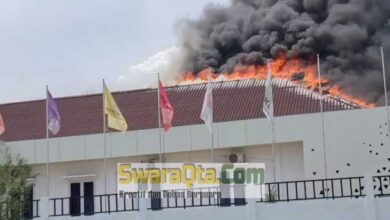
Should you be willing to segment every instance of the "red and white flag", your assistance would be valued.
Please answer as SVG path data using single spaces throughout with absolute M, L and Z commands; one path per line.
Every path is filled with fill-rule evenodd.
M 172 123 L 174 115 L 174 110 L 171 104 L 170 103 L 166 92 L 165 89 L 162 84 L 160 80 L 159 83 L 159 87 L 160 103 L 162 118 L 162 122 L 165 133 L 166 132 L 172 127 Z
M 0 114 L 0 135 L 2 135 L 5 131 L 5 127 L 3 119 L 1 113 Z

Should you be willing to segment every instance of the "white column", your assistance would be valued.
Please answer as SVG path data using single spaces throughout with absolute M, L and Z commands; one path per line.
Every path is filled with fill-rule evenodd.
M 364 183 L 366 196 L 365 199 L 365 219 L 368 220 L 377 220 L 376 213 L 375 198 L 374 194 L 373 181 L 372 175 L 371 175 L 367 173 L 364 177 Z
M 245 208 L 245 220 L 255 220 L 260 218 L 257 216 L 256 203 L 256 199 L 248 199 L 247 197 L 247 204 Z
M 50 210 L 49 209 L 49 198 L 47 197 L 42 197 L 40 198 L 39 207 L 39 213 L 40 219 L 45 220 L 45 219 L 49 219 Z
M 138 220 L 146 220 L 147 218 L 147 212 L 148 200 L 150 204 L 150 200 L 149 199 L 142 197 L 144 198 L 139 198 L 139 202 L 138 206 L 139 208 L 138 216 Z M 147 184 L 143 184 L 142 181 L 141 181 L 139 185 L 139 191 L 141 192 L 143 191 L 147 192 Z

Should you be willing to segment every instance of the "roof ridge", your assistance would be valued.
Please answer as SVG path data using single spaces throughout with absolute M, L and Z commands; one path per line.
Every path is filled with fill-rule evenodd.
M 265 86 L 265 79 L 250 78 L 252 79 L 217 80 L 212 81 L 213 87 L 215 89 L 219 89 L 224 88 L 223 85 L 228 84 L 227 88 L 248 87 Z M 272 84 L 280 88 L 295 88 L 294 92 L 298 94 L 302 93 L 305 94 L 306 92 L 310 93 L 310 99 L 321 99 L 319 92 L 311 89 L 305 88 L 303 85 L 295 84 L 291 81 L 287 79 L 281 78 L 273 78 Z M 194 83 L 170 85 L 164 87 L 170 91 L 179 88 L 183 91 L 187 91 L 193 88 L 201 90 L 202 89 L 206 89 L 204 85 L 208 83 L 207 81 L 203 82 L 198 82 Z M 323 102 L 329 102 L 332 100 L 353 108 L 360 108 L 361 107 L 349 100 L 344 99 L 330 94 L 326 94 L 323 98 Z M 80 98 L 88 98 L 92 97 L 101 96 L 103 93 L 94 93 L 92 94 L 76 95 L 60 97 L 54 98 L 57 100 L 64 100 Z M 157 88 L 141 88 L 143 89 L 127 90 L 116 91 L 110 92 L 115 95 L 118 94 L 134 93 L 143 92 L 149 92 L 157 90 Z M 6 103 L 0 104 L 0 107 L 22 104 L 33 103 L 45 101 L 45 99 L 38 99 L 34 100 L 30 100 L 15 102 Z M 253 83 L 249 82 L 253 81 Z

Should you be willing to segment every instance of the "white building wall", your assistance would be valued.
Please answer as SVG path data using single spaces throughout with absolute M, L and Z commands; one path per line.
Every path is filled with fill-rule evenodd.
M 70 196 L 70 183 L 77 182 L 94 182 L 94 190 L 95 194 L 105 194 L 104 189 L 104 163 L 102 159 L 89 160 L 79 161 L 50 163 L 49 168 L 50 183 L 49 187 L 50 193 L 49 197 L 53 198 Z M 283 179 L 304 179 L 302 145 L 301 141 L 292 143 L 279 144 L 275 146 L 277 158 L 276 162 L 277 166 L 277 172 L 283 174 Z M 246 162 L 265 163 L 267 172 L 266 173 L 266 181 L 273 181 L 272 162 L 272 154 L 271 145 L 262 145 L 242 148 L 224 149 L 215 151 L 215 162 L 228 162 L 228 155 L 232 152 L 240 152 L 244 153 Z M 131 162 L 136 163 L 149 161 L 151 159 L 158 161 L 158 155 L 151 155 L 147 156 L 140 156 L 113 158 L 106 160 L 107 179 L 107 193 L 116 193 L 116 180 L 117 176 L 116 168 L 118 163 L 126 163 Z M 202 151 L 191 151 L 180 153 L 168 153 L 163 155 L 167 162 L 177 163 L 190 162 L 196 163 L 203 162 L 210 162 L 211 158 L 210 150 L 204 150 Z M 39 198 L 46 195 L 47 190 L 46 177 L 46 164 L 33 165 L 32 176 L 37 176 L 34 180 L 34 197 Z
M 370 109 L 329 112 L 324 113 L 325 131 L 325 139 L 328 177 L 351 176 L 361 175 L 366 172 L 375 173 L 378 168 L 387 167 L 390 150 L 385 108 Z M 277 117 L 275 121 L 275 136 L 278 143 L 299 141 L 303 143 L 305 178 L 319 178 L 325 176 L 324 161 L 324 149 L 322 141 L 321 119 L 320 114 L 309 114 L 281 117 Z M 271 135 L 269 122 L 266 118 L 250 120 L 216 123 L 214 127 L 214 148 L 226 148 L 271 144 Z M 51 138 L 49 144 L 51 162 L 59 162 L 98 159 L 104 158 L 103 134 L 98 134 L 72 137 Z M 107 150 L 107 157 L 115 157 L 138 156 L 155 154 L 159 153 L 158 129 L 151 129 L 121 133 L 106 134 Z M 205 125 L 193 125 L 172 128 L 164 137 L 165 142 L 164 147 L 164 152 L 184 152 L 211 148 L 211 139 Z M 19 154 L 32 164 L 41 164 L 46 162 L 46 140 L 32 140 L 28 141 L 7 142 L 14 154 Z

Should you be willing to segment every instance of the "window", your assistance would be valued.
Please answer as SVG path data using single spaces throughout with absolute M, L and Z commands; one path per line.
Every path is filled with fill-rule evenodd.
M 70 206 L 70 215 L 73 216 L 79 216 L 80 214 L 80 191 L 81 191 L 80 187 L 80 183 L 71 183 L 70 188 L 71 194 L 69 208 Z
M 70 186 L 70 192 L 71 192 L 69 208 L 70 206 L 70 215 L 73 216 L 79 216 L 81 213 L 81 201 L 83 201 L 84 211 L 84 215 L 93 215 L 94 213 L 94 183 L 92 182 L 86 182 L 82 183 L 71 183 Z
M 87 215 L 93 215 L 94 213 L 94 187 L 93 182 L 85 182 L 84 185 L 84 214 Z

